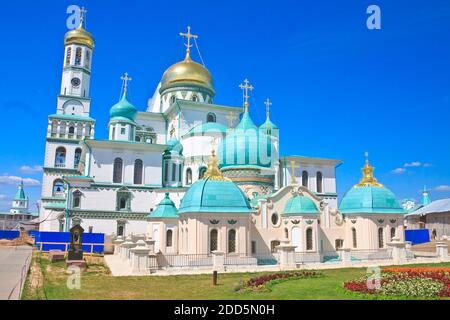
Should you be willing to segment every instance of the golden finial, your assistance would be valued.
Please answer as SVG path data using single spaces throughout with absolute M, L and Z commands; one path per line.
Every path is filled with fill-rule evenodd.
M 291 174 L 291 184 L 297 184 L 297 180 L 295 174 L 295 169 L 300 167 L 301 166 L 297 165 L 295 160 L 291 160 L 290 162 Z
M 264 103 L 266 107 L 266 117 L 269 118 L 270 116 L 270 108 L 272 105 L 272 103 L 268 97 Z
M 196 39 L 198 39 L 198 35 L 195 35 L 191 33 L 191 27 L 189 26 L 186 28 L 188 29 L 187 33 L 180 33 L 178 34 L 182 37 L 186 37 L 187 39 L 187 44 L 185 44 L 186 48 L 186 54 L 185 61 L 189 61 L 191 60 L 190 55 L 190 49 L 192 46 L 191 41 L 190 43 L 191 38 Z
M 243 91 L 244 102 L 245 112 L 248 112 L 249 102 L 248 103 L 249 95 L 249 91 L 253 91 L 254 87 L 251 85 L 249 85 L 249 80 L 245 78 L 244 83 L 239 86 Z
M 229 128 L 232 128 L 234 124 L 234 122 L 237 118 L 237 116 L 234 112 L 230 111 L 228 115 L 226 117 L 229 122 Z
M 209 178 L 210 180 L 221 181 L 230 181 L 229 179 L 224 177 L 221 171 L 218 166 L 218 160 L 214 149 L 212 149 L 210 158 L 208 162 L 208 166 L 207 170 L 204 175 L 204 179 Z
M 368 152 L 365 152 L 365 156 L 366 160 L 365 161 L 365 165 L 362 169 L 363 176 L 355 187 L 363 187 L 368 186 L 383 187 L 383 185 L 379 183 L 378 182 L 376 178 L 374 176 L 374 167 L 371 166 L 369 162 L 369 156 Z
M 83 25 L 85 21 L 85 17 L 87 12 L 88 12 L 83 6 L 80 10 L 80 23 L 78 27 L 78 29 L 83 29 Z
M 128 82 L 133 80 L 131 79 L 133 78 L 129 77 L 128 73 L 126 73 L 121 77 L 122 83 L 122 88 L 123 96 L 126 96 L 128 87 Z

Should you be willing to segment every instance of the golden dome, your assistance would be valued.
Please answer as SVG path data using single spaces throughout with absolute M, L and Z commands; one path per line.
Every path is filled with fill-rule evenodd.
M 70 31 L 66 33 L 64 41 L 65 45 L 74 44 L 79 44 L 88 46 L 91 50 L 94 48 L 94 39 L 92 35 L 84 29 L 81 23 L 79 27 Z
M 175 64 L 168 68 L 163 75 L 161 82 L 160 94 L 167 89 L 175 87 L 186 86 L 194 86 L 203 88 L 209 91 L 209 92 L 213 97 L 215 94 L 212 77 L 209 71 L 205 67 L 200 64 L 195 62 L 190 58 L 189 54 L 187 54 L 186 58 L 182 61 Z

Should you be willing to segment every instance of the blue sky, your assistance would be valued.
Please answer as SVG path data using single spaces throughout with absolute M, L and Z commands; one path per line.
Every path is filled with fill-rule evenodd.
M 0 153 L 0 210 L 8 209 L 19 179 L 25 178 L 26 190 L 34 203 L 40 196 L 41 169 L 44 157 L 47 116 L 55 112 L 63 59 L 63 38 L 66 31 L 66 7 L 71 4 L 85 5 L 88 9 L 87 28 L 95 36 L 96 46 L 93 58 L 91 94 L 93 100 L 91 116 L 97 119 L 96 138 L 106 138 L 109 109 L 119 98 L 122 73 L 128 72 L 134 79 L 130 86 L 130 99 L 142 111 L 166 68 L 183 58 L 183 41 L 178 35 L 189 24 L 200 37 L 198 41 L 204 62 L 213 75 L 217 93 L 215 101 L 220 104 L 240 106 L 242 97 L 238 86 L 244 78 L 249 78 L 254 86 L 250 110 L 255 123 L 264 121 L 264 100 L 269 96 L 273 102 L 272 119 L 281 129 L 281 153 L 341 159 L 345 162 L 338 170 L 338 191 L 340 196 L 359 179 L 365 151 L 369 151 L 378 179 L 396 193 L 398 198 L 419 198 L 421 188 L 425 185 L 432 189 L 431 196 L 436 199 L 450 196 L 450 41 L 450 3 L 446 0 L 424 1 L 365 1 L 361 0 L 335 1 L 140 1 L 43 1 L 3 2 L 0 34 L 3 44 L 0 56 L 0 103 L 4 141 Z M 381 7 L 382 30 L 368 30 L 366 26 L 366 7 L 375 3 Z

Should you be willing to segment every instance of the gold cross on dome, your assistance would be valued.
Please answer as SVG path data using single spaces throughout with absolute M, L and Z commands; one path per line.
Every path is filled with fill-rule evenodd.
M 79 15 L 80 13 L 80 22 L 79 27 L 83 28 L 83 24 L 85 21 L 86 14 L 88 11 L 84 8 L 86 7 L 82 7 L 80 10 Z
M 266 116 L 269 117 L 270 113 L 270 108 L 272 105 L 272 103 L 268 97 L 264 103 L 266 107 Z
M 225 117 L 228 119 L 229 123 L 229 127 L 232 128 L 234 124 L 234 122 L 237 118 L 236 114 L 234 112 L 230 111 L 228 115 Z
M 191 42 L 191 38 L 196 39 L 198 39 L 198 35 L 195 35 L 191 33 L 191 27 L 189 26 L 186 28 L 188 29 L 187 33 L 181 33 L 180 31 L 179 35 L 182 37 L 186 37 L 187 39 L 187 44 L 185 44 L 186 48 L 186 59 L 189 59 L 190 57 L 190 49 L 192 46 Z
M 249 85 L 249 80 L 245 78 L 244 83 L 239 86 L 243 91 L 243 95 L 244 101 L 245 112 L 248 112 L 248 108 L 249 104 L 248 100 L 249 98 L 249 91 L 253 91 L 254 87 L 251 85 Z
M 296 184 L 297 182 L 295 174 L 295 169 L 300 167 L 301 166 L 297 165 L 295 160 L 291 160 L 290 162 L 291 174 L 291 182 L 292 184 Z
M 125 73 L 121 78 L 122 82 L 123 80 L 122 87 L 123 95 L 126 95 L 127 93 L 128 86 L 128 82 L 132 81 L 132 79 L 133 78 L 129 77 L 128 73 Z

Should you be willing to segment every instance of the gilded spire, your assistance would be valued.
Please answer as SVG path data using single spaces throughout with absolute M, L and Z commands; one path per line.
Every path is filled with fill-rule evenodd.
M 188 29 L 187 33 L 180 33 L 178 34 L 182 37 L 186 37 L 187 39 L 187 44 L 185 44 L 186 48 L 186 54 L 185 61 L 191 61 L 190 54 L 190 49 L 192 46 L 191 42 L 191 38 L 196 39 L 198 39 L 198 35 L 195 35 L 191 33 L 191 27 L 189 26 L 186 28 Z
M 360 180 L 360 182 L 354 187 L 363 187 L 368 186 L 383 187 L 383 185 L 379 183 L 378 182 L 376 178 L 374 176 L 374 167 L 371 166 L 369 162 L 368 156 L 368 152 L 365 152 L 366 162 L 365 160 L 365 165 L 362 169 L 363 176 Z
M 245 112 L 246 113 L 248 112 L 249 102 L 248 103 L 249 97 L 249 91 L 253 91 L 254 87 L 251 85 L 249 85 L 249 81 L 248 79 L 244 79 L 244 84 L 239 85 L 240 89 L 242 89 L 243 93 L 244 102 Z
M 207 170 L 204 175 L 204 179 L 209 178 L 210 180 L 221 181 L 229 181 L 229 179 L 224 177 L 221 171 L 218 166 L 218 160 L 216 154 L 215 156 L 215 151 L 214 148 L 211 152 L 211 154 L 210 158 L 208 162 L 208 166 Z

